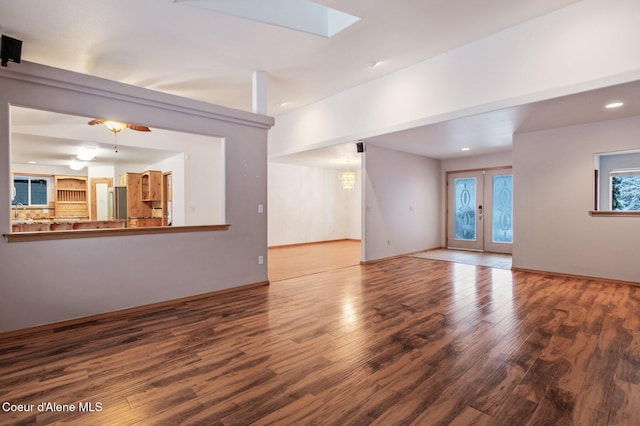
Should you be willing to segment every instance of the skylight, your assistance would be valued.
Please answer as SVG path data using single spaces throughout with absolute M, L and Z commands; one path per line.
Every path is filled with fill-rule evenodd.
M 175 3 L 198 7 L 225 14 L 252 20 L 330 38 L 361 19 L 360 18 L 314 2 L 309 0 L 238 0 L 234 1 L 224 0 L 174 0 Z

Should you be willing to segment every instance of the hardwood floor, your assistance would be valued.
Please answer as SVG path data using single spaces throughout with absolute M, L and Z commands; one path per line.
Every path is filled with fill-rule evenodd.
M 181 303 L 151 312 L 144 311 L 21 336 L 0 338 L 0 403 L 33 404 L 33 412 L 0 411 L 0 424 L 156 425 L 161 424 L 242 425 L 254 424 L 391 425 L 397 424 L 506 425 L 637 425 L 640 421 L 640 288 L 627 285 L 504 270 L 407 256 L 367 265 L 358 265 L 277 281 L 268 286 Z M 37 411 L 40 402 L 59 404 L 70 411 Z M 96 411 L 86 412 L 89 402 Z
M 352 240 L 339 240 L 326 242 L 269 248 L 268 252 L 269 262 L 268 274 L 270 282 L 312 274 L 358 265 L 360 261 L 360 241 Z

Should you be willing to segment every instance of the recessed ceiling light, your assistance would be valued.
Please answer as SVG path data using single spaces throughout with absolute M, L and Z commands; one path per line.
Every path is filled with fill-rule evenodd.
M 383 63 L 380 61 L 373 60 L 369 62 L 367 66 L 369 67 L 367 68 L 373 69 L 381 65 Z
M 610 103 L 605 106 L 608 109 L 613 109 L 618 108 L 623 106 L 625 104 L 622 102 L 617 101 L 615 102 Z
M 280 105 L 280 107 L 285 107 L 290 105 L 290 102 L 282 102 Z
M 461 151 L 468 151 L 471 149 L 468 147 L 465 147 L 461 148 Z
M 37 161 L 30 160 L 29 162 L 28 160 L 28 164 L 37 164 Z

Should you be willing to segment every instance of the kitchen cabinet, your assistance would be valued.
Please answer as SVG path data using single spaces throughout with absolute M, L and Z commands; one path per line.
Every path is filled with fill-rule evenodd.
M 127 218 L 150 217 L 151 215 L 151 207 L 142 201 L 142 173 L 133 173 L 129 172 L 121 177 L 121 182 L 126 182 L 127 194 Z
M 142 201 L 161 201 L 162 197 L 162 171 L 146 171 L 141 174 L 141 191 Z
M 149 170 L 139 173 L 128 172 L 120 176 L 120 184 L 127 187 L 127 226 L 131 228 L 146 227 L 163 226 L 163 207 L 162 172 Z
M 65 217 L 88 218 L 88 200 L 87 193 L 88 185 L 86 177 L 74 176 L 63 176 L 55 175 L 55 213 L 56 217 Z

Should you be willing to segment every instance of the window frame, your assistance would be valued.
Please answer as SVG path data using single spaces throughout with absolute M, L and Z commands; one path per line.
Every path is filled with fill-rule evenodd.
M 640 210 L 612 210 L 612 174 L 621 174 L 627 171 L 637 170 L 640 174 L 640 149 L 594 153 L 594 200 L 593 209 L 589 211 L 589 216 L 600 217 L 640 217 Z
M 11 203 L 11 207 L 16 207 L 20 204 L 24 207 L 28 207 L 45 208 L 49 207 L 51 201 L 49 196 L 52 180 L 50 176 L 40 175 L 20 174 L 13 175 L 12 180 L 12 195 L 14 190 L 17 198 L 17 192 L 15 184 L 16 179 L 23 179 L 28 181 L 27 186 L 27 194 L 28 204 L 23 203 L 13 203 L 15 198 L 12 198 Z M 43 204 L 35 204 L 32 202 L 33 198 L 32 193 L 32 183 L 34 180 L 43 181 L 45 182 L 45 189 L 46 199 Z

